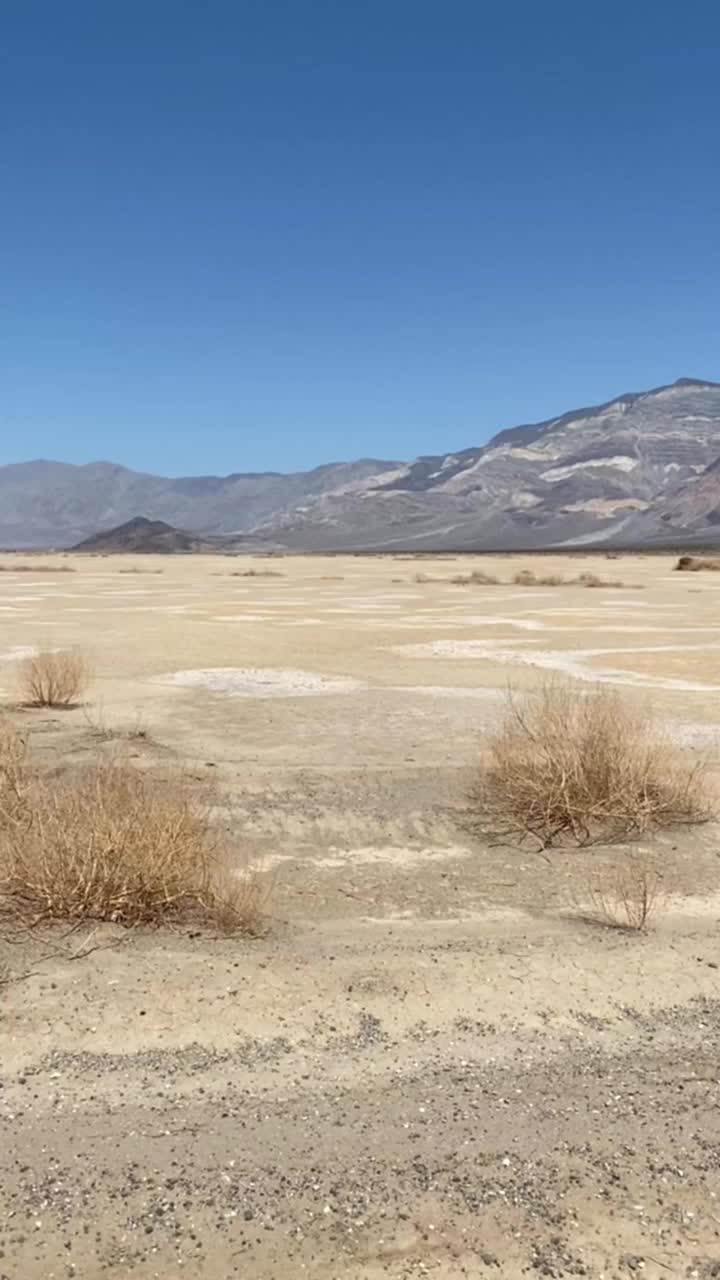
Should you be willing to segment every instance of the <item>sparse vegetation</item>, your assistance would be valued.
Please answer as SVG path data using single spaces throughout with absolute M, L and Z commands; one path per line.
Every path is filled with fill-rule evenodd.
M 81 652 L 70 650 L 42 651 L 26 658 L 18 666 L 18 684 L 21 700 L 28 706 L 66 709 L 76 704 L 89 683 L 89 667 L 85 657 Z
M 0 897 L 5 911 L 30 922 L 46 919 L 111 921 L 128 925 L 155 924 L 196 917 L 225 929 L 257 934 L 263 927 L 263 902 L 256 879 L 249 875 L 230 876 L 207 806 L 183 777 L 162 781 L 115 761 L 53 775 L 32 774 L 9 784 L 19 800 L 12 810 L 4 808 L 0 831 Z
M 532 836 L 544 848 L 563 838 L 583 844 L 679 823 L 700 822 L 711 816 L 701 767 L 688 765 L 645 711 L 630 706 L 625 698 L 603 686 L 584 696 L 566 685 L 552 682 L 525 703 L 511 693 L 501 722 L 488 742 L 489 760 L 471 791 L 471 813 L 475 822 L 521 839 Z
M 117 572 L 121 574 L 161 574 L 165 571 L 161 568 L 154 568 L 134 566 L 133 567 L 121 568 Z
M 469 575 L 460 574 L 452 577 L 449 582 L 458 585 L 499 585 L 499 578 L 477 569 L 472 571 Z
M 89 735 L 94 739 L 101 742 L 112 741 L 143 742 L 152 743 L 152 735 L 139 714 L 130 724 L 108 725 L 101 707 L 92 710 L 87 707 L 82 711 Z
M 447 578 L 434 576 L 421 572 L 415 574 L 414 581 L 419 584 L 438 583 L 449 583 L 455 585 L 499 585 L 499 579 L 480 570 L 475 570 L 468 574 L 460 574 Z
M 8 563 L 2 563 L 0 566 L 0 572 L 37 573 L 72 573 L 77 571 L 74 566 L 62 564 L 42 564 L 20 563 L 16 564 Z
M 0 830 L 18 819 L 24 804 L 25 765 L 27 752 L 27 739 L 9 724 L 0 720 Z
M 558 586 L 566 584 L 566 580 L 559 576 L 555 575 L 547 575 L 540 577 L 530 570 L 521 570 L 513 576 L 512 580 L 514 585 L 526 587 L 543 586 Z
M 696 557 L 689 555 L 683 555 L 678 560 L 675 569 L 679 571 L 691 572 L 708 571 L 720 571 L 720 558 Z
M 606 580 L 591 572 L 584 572 L 571 579 L 566 579 L 558 575 L 547 575 L 539 576 L 530 570 L 523 570 L 514 575 L 513 580 L 514 585 L 528 587 L 543 586 L 547 587 L 570 586 L 582 586 L 588 588 L 603 588 L 622 589 L 627 585 L 619 580 Z
M 281 577 L 285 576 L 281 571 L 269 569 L 249 569 L 247 570 L 239 570 L 231 571 L 229 576 L 246 577 Z
M 597 869 L 591 879 L 588 895 L 588 907 L 581 913 L 591 920 L 606 926 L 640 932 L 645 930 L 661 905 L 665 890 L 657 860 L 649 851 L 641 849 L 627 849 L 609 865 Z

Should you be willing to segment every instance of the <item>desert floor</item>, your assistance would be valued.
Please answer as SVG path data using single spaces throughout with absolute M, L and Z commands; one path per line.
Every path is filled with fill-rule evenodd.
M 270 888 L 271 931 L 259 941 L 216 937 L 196 928 L 130 934 L 116 927 L 40 930 L 1 938 L 0 1277 L 10 1280 L 118 1277 L 274 1280 L 403 1277 L 720 1277 L 720 829 L 714 823 L 653 838 L 667 891 L 653 928 L 644 935 L 600 927 L 583 918 L 583 894 L 611 849 L 538 850 L 480 841 L 467 824 L 467 789 L 478 771 L 483 740 L 511 686 L 521 696 L 554 675 L 586 689 L 600 679 L 651 705 L 684 750 L 709 762 L 711 784 L 720 789 L 720 574 L 676 574 L 671 556 L 397 557 L 2 557 L 0 579 L 0 695 L 14 721 L 29 730 L 34 757 L 48 767 L 124 752 L 142 770 L 181 769 L 212 784 L 218 820 Z M 16 661 L 31 648 L 77 646 L 87 653 L 95 676 L 84 706 L 62 713 L 14 706 Z M 512 585 L 522 568 L 569 578 L 588 571 L 626 584 L 612 589 Z M 456 585 L 449 580 L 476 567 L 497 575 L 499 586 Z

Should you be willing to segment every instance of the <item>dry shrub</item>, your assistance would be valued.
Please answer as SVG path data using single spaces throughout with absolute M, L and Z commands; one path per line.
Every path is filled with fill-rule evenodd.
M 14 817 L 0 828 L 0 891 L 7 911 L 32 922 L 47 919 L 112 921 L 127 925 L 156 924 L 191 917 L 251 933 L 262 930 L 262 900 L 256 884 L 250 876 L 230 880 L 216 832 L 212 828 L 209 809 L 185 779 L 157 780 L 122 763 L 112 762 L 55 775 L 34 775 L 24 790 L 24 803 Z
M 540 577 L 530 570 L 522 570 L 513 576 L 513 584 L 520 586 L 559 586 L 565 584 L 565 580 L 561 577 L 557 575 L 547 575 Z
M 589 588 L 609 588 L 616 589 L 623 588 L 625 584 L 617 580 L 606 580 L 591 572 L 584 572 L 572 579 L 566 579 L 558 575 L 550 575 L 538 576 L 530 570 L 522 570 L 513 577 L 513 584 L 521 586 L 545 586 L 552 587 L 577 585 Z
M 76 572 L 75 566 L 66 565 L 56 565 L 19 563 L 17 564 L 0 564 L 0 572 L 45 573 L 67 573 Z
M 625 584 L 618 580 L 606 580 L 593 573 L 586 572 L 579 575 L 576 580 L 577 585 L 581 585 L 587 588 L 623 588 Z
M 119 574 L 161 574 L 165 571 L 161 568 L 134 567 L 120 568 L 118 571 Z
M 630 849 L 610 865 L 596 871 L 591 880 L 588 895 L 588 906 L 582 913 L 592 921 L 611 927 L 636 931 L 644 931 L 661 905 L 665 892 L 662 876 L 657 861 L 649 851 L 641 849 Z
M 28 657 L 19 664 L 17 678 L 21 699 L 27 705 L 38 707 L 50 707 L 59 709 L 72 707 L 85 690 L 89 681 L 89 670 L 87 661 L 83 654 L 76 651 L 61 650 L 57 651 L 43 651 Z
M 454 576 L 450 579 L 451 583 L 459 585 L 498 585 L 500 579 L 481 570 L 474 570 L 468 575 L 461 574 Z
M 247 570 L 240 570 L 232 571 L 230 576 L 247 577 L 281 577 L 286 576 L 280 571 L 269 569 L 249 569 Z
M 472 811 L 478 822 L 508 834 L 535 837 L 544 848 L 562 838 L 582 844 L 681 823 L 705 821 L 711 814 L 704 792 L 702 766 L 688 766 L 646 711 L 628 704 L 627 699 L 602 686 L 587 695 L 561 683 L 550 682 L 522 706 L 512 694 L 497 729 L 489 742 L 489 764 L 471 791 Z
M 18 732 L 10 725 L 0 721 L 0 829 L 16 820 L 24 806 L 27 741 L 24 735 Z
M 675 569 L 679 571 L 693 572 L 706 571 L 720 571 L 720 559 L 715 558 L 695 557 L 688 555 L 683 555 L 678 560 Z

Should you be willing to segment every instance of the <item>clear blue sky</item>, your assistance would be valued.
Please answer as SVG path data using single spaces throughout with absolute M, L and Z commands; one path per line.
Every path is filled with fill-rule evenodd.
M 480 443 L 497 429 L 687 375 L 720 380 L 720 11 L 717 0 L 545 0 L 285 0 L 24 0 L 3 7 L 0 61 L 0 463 L 41 456 L 79 462 L 102 458 L 170 474 L 294 468 L 355 456 L 404 457 Z

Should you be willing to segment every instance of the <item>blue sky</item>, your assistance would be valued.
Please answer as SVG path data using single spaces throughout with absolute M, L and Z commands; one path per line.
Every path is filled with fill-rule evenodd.
M 720 380 L 720 7 L 716 3 L 436 0 L 287 0 L 91 0 L 25 0 L 4 8 L 0 73 L 0 463 L 42 456 L 81 462 L 101 457 L 168 474 L 298 468 L 337 458 L 411 456 L 481 443 L 498 429 L 688 375 Z

